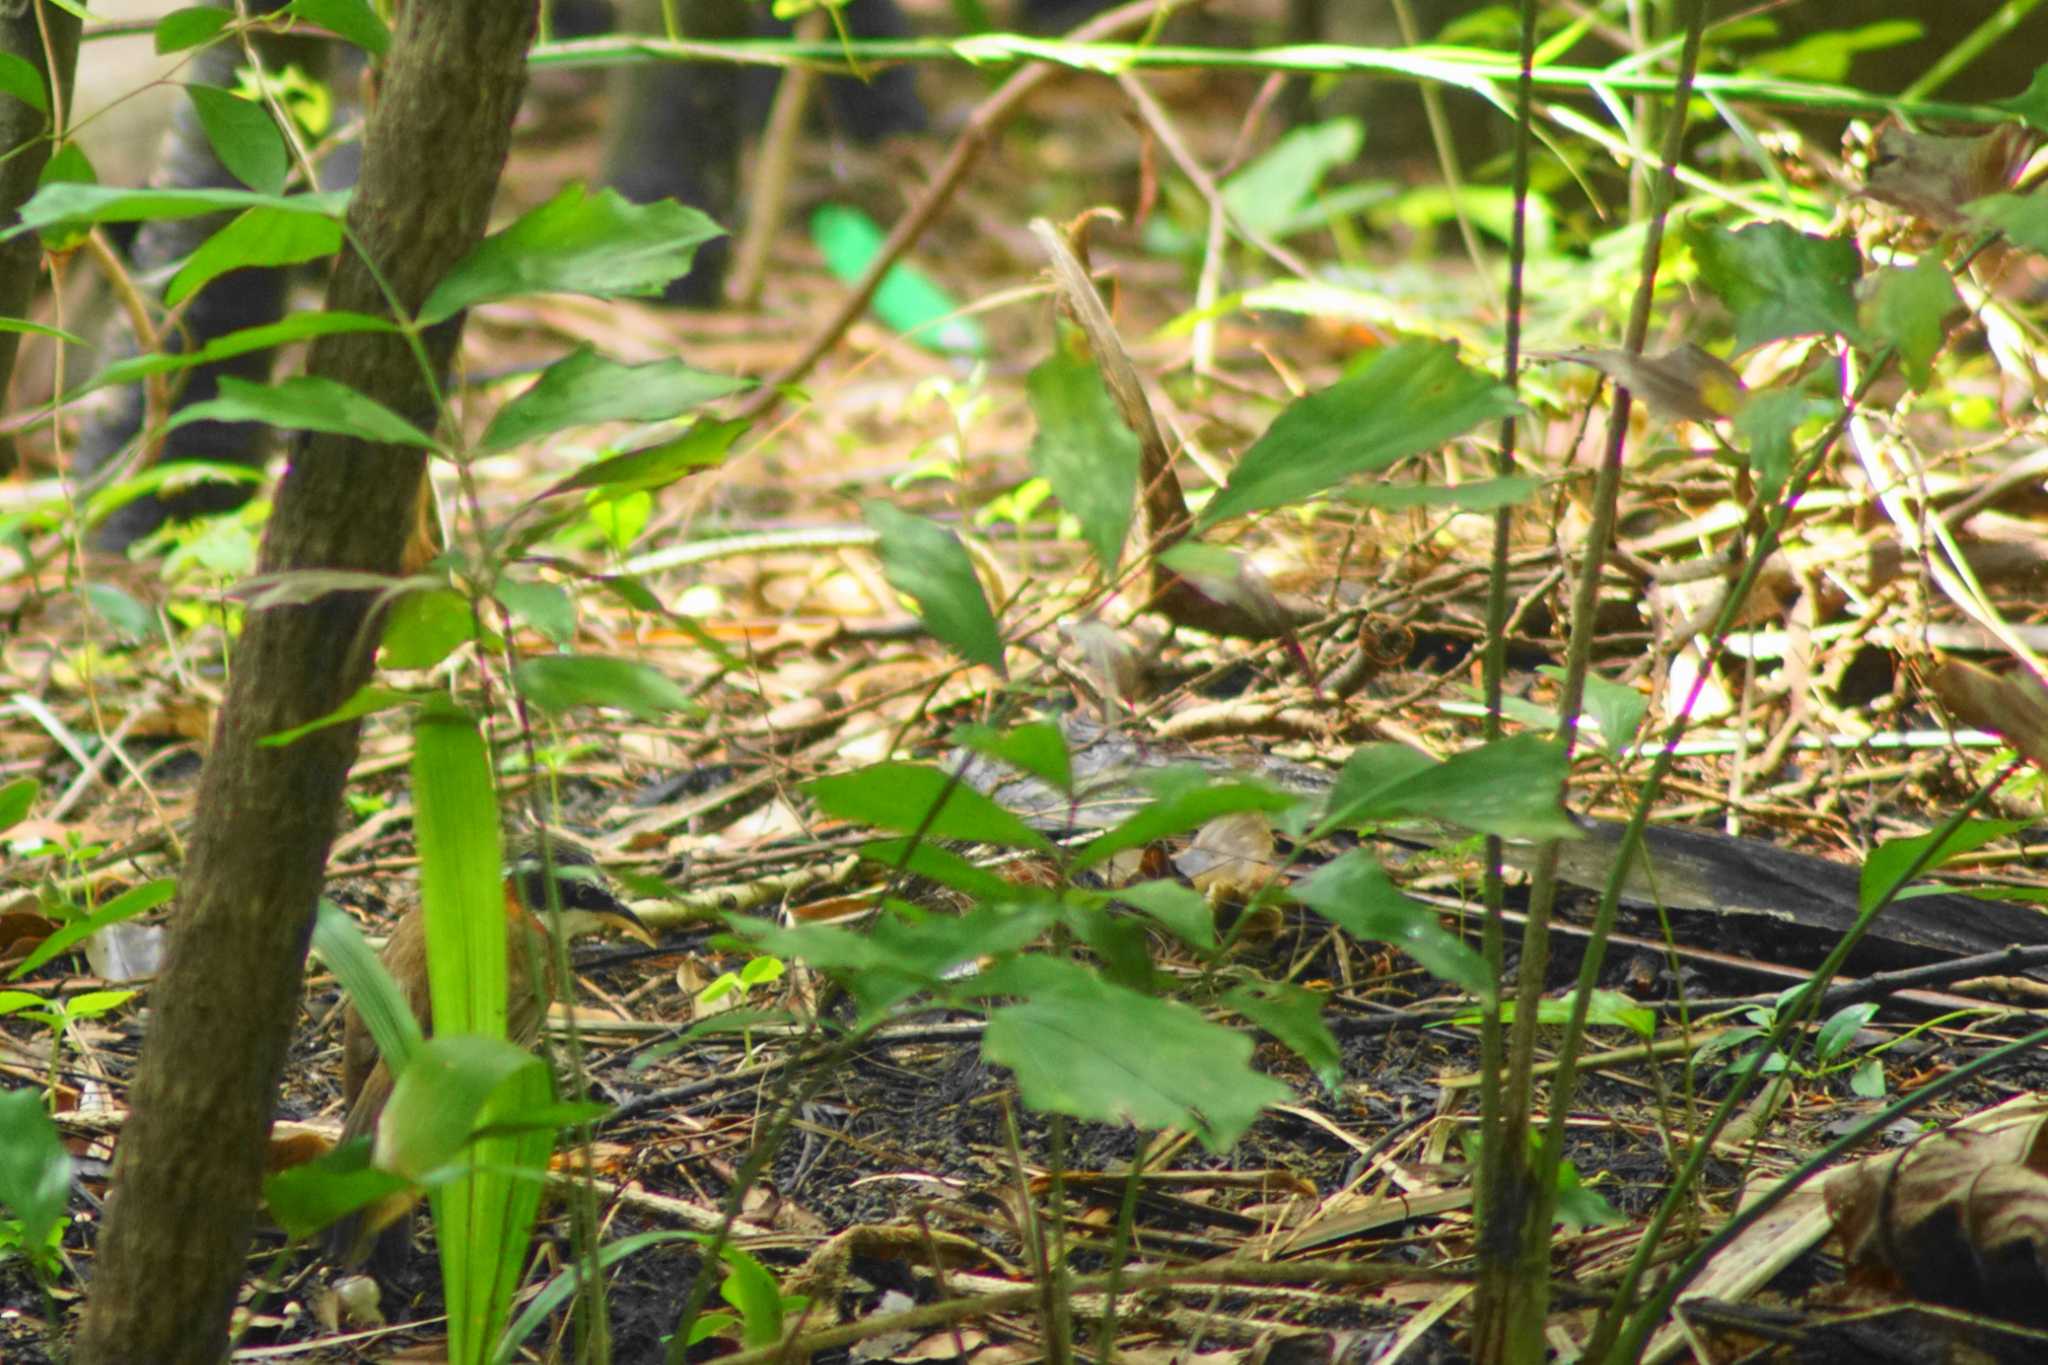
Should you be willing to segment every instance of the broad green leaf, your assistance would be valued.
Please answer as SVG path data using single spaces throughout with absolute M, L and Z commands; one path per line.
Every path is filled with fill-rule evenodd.
M 22 209 L 19 223 L 0 234 L 0 240 L 8 240 L 26 231 L 106 223 L 177 219 L 262 207 L 339 219 L 347 211 L 348 191 L 283 196 L 228 189 L 162 190 L 127 188 L 65 181 L 44 184 Z
M 289 154 L 269 110 L 262 104 L 217 87 L 197 84 L 185 86 L 201 125 L 221 164 L 248 188 L 260 194 L 273 195 L 282 192 L 290 170 Z
M 888 582 L 916 602 L 923 622 L 932 635 L 967 659 L 1006 676 L 1001 637 L 971 560 L 957 536 L 937 524 L 902 511 L 883 501 L 871 500 L 863 504 L 864 519 L 880 535 L 878 550 Z
M 285 8 L 288 12 L 331 31 L 376 57 L 386 56 L 391 38 L 389 29 L 368 0 L 295 0 Z
M 18 979 L 37 969 L 101 929 L 139 916 L 165 903 L 176 894 L 177 882 L 173 877 L 155 880 L 130 888 L 92 914 L 66 923 L 50 934 L 9 973 L 9 980 Z
M 1584 684 L 1583 710 L 1598 726 L 1602 746 L 1612 755 L 1618 755 L 1633 741 L 1647 710 L 1647 698 L 1634 688 L 1587 672 Z M 1554 665 L 1542 665 L 1537 671 L 1561 683 L 1565 676 L 1565 669 Z
M 165 288 L 165 304 L 174 306 L 214 279 L 234 269 L 293 265 L 330 256 L 339 250 L 343 236 L 340 222 L 333 219 L 258 207 L 243 212 L 208 239 L 191 255 Z
M 597 656 L 564 654 L 533 657 L 522 661 L 515 670 L 520 689 L 528 701 L 550 715 L 559 715 L 576 706 L 607 706 L 627 711 L 645 722 L 676 712 L 695 714 L 699 709 L 677 682 L 650 666 L 635 661 Z
M 1877 1002 L 1859 1002 L 1843 1007 L 1822 1024 L 1815 1037 L 1814 1056 L 1823 1063 L 1831 1061 L 1845 1053 L 1854 1040 L 1856 1033 L 1867 1025 L 1879 1009 Z
M 1369 853 L 1354 849 L 1320 868 L 1296 889 L 1301 901 L 1358 940 L 1385 942 L 1406 953 L 1433 975 L 1483 998 L 1491 996 L 1496 986 L 1482 957 L 1441 926 L 1435 909 L 1399 892 Z
M 1292 809 L 1301 798 L 1252 780 L 1219 780 L 1203 773 L 1194 785 L 1163 792 L 1140 809 L 1090 841 L 1074 855 L 1073 866 L 1076 871 L 1098 866 L 1114 854 L 1196 829 L 1224 815 L 1248 811 L 1276 814 Z M 1162 773 L 1146 774 L 1149 782 L 1160 781 Z
M 952 740 L 963 747 L 1038 778 L 1060 792 L 1070 792 L 1073 786 L 1070 755 L 1066 741 L 1058 725 L 1050 722 L 1034 722 L 1000 730 L 976 724 L 963 725 L 954 731 Z
M 899 261 L 886 272 L 869 305 L 876 318 L 918 345 L 941 354 L 982 355 L 987 352 L 987 337 L 973 318 L 955 316 L 959 306 L 943 287 L 915 267 Z M 861 279 L 886 239 L 883 231 L 858 208 L 826 203 L 814 211 L 811 220 L 812 236 L 833 275 L 846 284 Z
M 1783 78 L 1838 85 L 1850 76 L 1851 63 L 1857 53 L 1885 49 L 1918 40 L 1925 27 L 1915 20 L 1897 18 L 1850 28 L 1832 29 L 1807 35 L 1788 45 L 1750 55 L 1745 62 L 1746 67 Z
M 1926 854 L 1918 875 L 1925 875 L 1993 841 L 2007 836 L 2026 826 L 2024 821 L 2009 820 L 1967 820 L 1941 838 L 1938 831 L 1926 835 L 1883 841 L 1866 857 L 1860 878 L 1859 911 L 1868 914 L 1905 876 L 1908 870 Z
M 370 1165 L 370 1142 L 365 1139 L 349 1142 L 316 1159 L 286 1169 L 266 1178 L 263 1185 L 266 1208 L 289 1238 L 307 1238 L 346 1215 L 406 1190 L 409 1181 Z
M 0 1203 L 21 1222 L 23 1246 L 41 1246 L 64 1215 L 69 1200 L 72 1160 L 44 1106 L 40 1090 L 34 1084 L 0 1091 Z
M 1201 894 L 1178 882 L 1164 880 L 1139 883 L 1117 889 L 1113 897 L 1153 918 L 1188 946 L 1204 954 L 1214 954 L 1219 946 L 1215 928 L 1216 909 Z
M 931 915 L 891 900 L 867 931 L 834 925 L 800 925 L 785 929 L 751 915 L 727 916 L 735 935 L 756 949 L 830 973 L 844 984 L 870 1019 L 913 993 L 949 987 L 949 979 L 963 965 L 987 958 L 1014 955 L 1046 933 L 1058 917 L 1058 905 L 1042 898 L 1027 904 L 984 903 L 958 915 Z M 984 977 L 950 982 L 950 988 L 964 998 L 981 996 Z
M 557 584 L 500 577 L 493 590 L 495 595 L 516 620 L 532 626 L 559 648 L 566 648 L 574 638 L 577 618 L 573 599 Z
M 743 1327 L 743 1346 L 766 1347 L 779 1341 L 784 1334 L 785 1301 L 775 1278 L 761 1263 L 736 1247 L 727 1246 L 720 1252 L 729 1270 L 721 1285 L 721 1297 L 739 1313 Z
M 1025 1002 L 992 1010 L 983 1042 L 984 1056 L 1016 1073 L 1020 1094 L 1031 1108 L 1098 1122 L 1129 1123 L 1143 1129 L 1182 1128 L 1193 1132 L 1212 1152 L 1231 1147 L 1265 1107 L 1292 1098 L 1288 1086 L 1251 1068 L 1252 1039 L 1244 1033 L 1212 1023 L 1187 1005 L 1138 994 L 1051 959 L 1037 959 L 1047 970 Z
M 596 490 L 609 497 L 664 487 L 681 478 L 714 467 L 722 461 L 735 440 L 751 426 L 750 422 L 737 420 L 724 422 L 698 421 L 677 438 L 600 460 L 577 470 L 549 487 L 540 497 L 545 498 L 583 489 Z
M 158 55 L 167 55 L 202 45 L 217 36 L 234 18 L 234 10 L 217 6 L 204 5 L 172 11 L 157 21 L 153 33 L 154 48 Z
M 15 97 L 41 114 L 49 114 L 49 102 L 43 77 L 34 65 L 19 55 L 9 52 L 0 52 L 0 92 Z
M 1308 1065 L 1327 1090 L 1335 1094 L 1343 1080 L 1341 1049 L 1321 1015 L 1324 999 L 1319 993 L 1289 983 L 1273 981 L 1241 985 L 1227 992 L 1222 1001 L 1284 1044 Z
M 259 742 L 260 747 L 278 747 L 289 744 L 308 733 L 337 724 L 348 723 L 383 710 L 412 704 L 419 699 L 418 695 L 376 685 L 365 685 L 335 710 L 306 724 L 265 736 Z
M 825 813 L 840 819 L 882 828 L 917 833 L 930 838 L 951 839 L 1035 849 L 1048 847 L 1045 837 L 1013 813 L 939 769 L 923 764 L 889 762 L 856 771 L 813 779 L 802 787 Z
M 35 778 L 24 777 L 0 784 L 0 833 L 23 820 L 33 807 L 40 794 L 40 784 Z
M 1140 440 L 1121 417 L 1096 365 L 1077 352 L 1071 340 L 1078 331 L 1063 327 L 1061 346 L 1029 373 L 1026 392 L 1039 429 L 1029 454 L 1033 468 L 1047 480 L 1063 506 L 1075 516 L 1105 578 L 1113 578 L 1130 528 L 1139 475 Z
M 196 351 L 175 353 L 157 352 L 117 361 L 66 394 L 64 402 L 70 403 L 99 388 L 135 384 L 148 377 L 327 335 L 375 331 L 392 332 L 398 329 L 388 320 L 357 313 L 308 311 L 297 313 L 280 322 L 235 331 L 212 340 Z
M 1329 798 L 1321 829 L 1418 817 L 1448 821 L 1469 830 L 1516 839 L 1577 838 L 1581 832 L 1565 813 L 1561 800 L 1567 766 L 1561 745 L 1536 736 L 1520 735 L 1467 750 L 1440 764 L 1397 745 L 1370 745 L 1353 752 Z
M 1891 343 L 1897 347 L 1901 366 L 1915 389 L 1924 391 L 1932 381 L 1931 361 L 1946 339 L 1948 316 L 1962 304 L 1953 280 L 1938 253 L 1924 253 L 1912 268 L 1884 267 L 1876 272 L 1875 288 L 1868 291 L 1861 312 L 1865 333 L 1874 344 Z
M 94 580 L 82 585 L 85 599 L 95 613 L 112 628 L 121 641 L 132 644 L 153 640 L 159 635 L 158 619 L 154 610 L 112 583 Z
M 559 292 L 602 298 L 658 296 L 670 282 L 689 273 L 697 246 L 724 233 L 700 211 L 666 200 L 639 207 L 608 188 L 589 194 L 581 184 L 570 184 L 554 198 L 483 241 L 433 291 L 420 313 L 423 324 L 437 323 L 478 304 L 510 297 Z
M 964 857 L 928 839 L 913 840 L 908 837 L 873 841 L 860 846 L 860 856 L 881 866 L 926 879 L 951 888 L 979 901 L 994 902 L 1019 898 L 1020 890 L 995 873 L 978 866 Z
M 1512 393 L 1495 378 L 1462 365 L 1452 347 L 1429 342 L 1407 342 L 1381 353 L 1357 373 L 1290 404 L 1242 457 L 1227 484 L 1197 519 L 1200 530 L 1232 517 L 1299 502 L 1332 489 L 1348 477 L 1380 470 L 1517 410 Z
M 435 667 L 458 648 L 476 638 L 476 624 L 469 600 L 453 589 L 439 588 L 404 594 L 393 604 L 386 617 L 381 640 L 381 667 L 392 670 L 415 670 Z
M 1780 223 L 1755 223 L 1734 231 L 1689 222 L 1684 229 L 1686 241 L 1699 266 L 1702 280 L 1734 314 L 1736 351 L 1745 351 L 1771 340 L 1833 332 L 1861 343 L 1855 296 L 1862 262 L 1854 240 L 1814 236 Z
M 2006 110 L 2020 117 L 2030 128 L 2039 133 L 2048 133 L 2048 64 L 2036 69 L 2026 90 L 2019 96 L 1992 102 L 1994 107 Z
M 1812 397 L 1795 389 L 1771 389 L 1751 395 L 1733 421 L 1735 438 L 1747 457 L 1762 497 L 1774 500 L 1789 478 L 1794 455 L 1794 434 L 1801 425 L 1816 418 L 1832 418 L 1840 409 L 1833 401 Z
M 1291 219 L 1316 195 L 1328 173 L 1357 159 L 1364 142 L 1364 128 L 1356 118 L 1339 118 L 1295 128 L 1227 180 L 1222 188 L 1224 203 L 1238 221 L 1268 236 L 1285 230 Z
M 401 1072 L 377 1127 L 372 1159 L 376 1167 L 418 1183 L 453 1160 L 485 1120 L 493 1097 L 522 1071 L 545 1068 L 537 1057 L 502 1038 L 449 1034 L 427 1039 Z
M 529 389 L 500 408 L 480 441 L 485 452 L 509 449 L 565 429 L 610 421 L 665 422 L 705 403 L 753 386 L 751 380 L 712 374 L 673 360 L 630 365 L 608 360 L 586 345 L 548 367 Z
M 222 376 L 219 398 L 183 407 L 165 424 L 168 431 L 197 421 L 260 422 L 288 430 L 307 430 L 351 437 L 369 442 L 434 447 L 433 439 L 382 404 L 332 379 L 303 374 L 267 385 Z

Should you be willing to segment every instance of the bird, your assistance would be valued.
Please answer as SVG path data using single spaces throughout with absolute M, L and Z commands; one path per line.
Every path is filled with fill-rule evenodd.
M 624 935 L 654 947 L 655 940 L 643 922 L 612 892 L 589 850 L 552 831 L 518 836 L 508 849 L 504 885 L 507 926 L 507 1038 L 519 1047 L 531 1047 L 538 1038 L 548 1001 L 555 996 L 554 953 L 547 935 L 550 923 L 558 924 L 565 941 L 598 934 Z M 392 1092 L 393 1077 L 353 1001 L 344 1011 L 341 1084 L 346 1111 L 340 1144 L 372 1136 Z M 372 1258 L 386 1264 L 403 1250 L 406 1225 L 403 1218 L 415 1199 L 409 1194 L 382 1201 L 334 1223 L 325 1238 L 330 1258 L 351 1269 Z M 391 932 L 380 958 L 425 1037 L 432 1034 L 425 914 L 417 902 L 406 910 Z

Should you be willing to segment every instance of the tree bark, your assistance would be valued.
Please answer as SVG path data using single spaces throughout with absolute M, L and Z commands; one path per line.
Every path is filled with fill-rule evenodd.
M 261 737 L 324 715 L 369 677 L 369 597 L 338 592 L 311 604 L 250 612 L 235 651 L 231 682 L 205 767 L 175 938 L 158 982 L 75 1357 L 81 1365 L 209 1363 L 220 1360 L 254 1217 L 276 1090 L 301 994 L 304 956 L 342 787 L 358 743 L 354 725 L 325 728 L 283 748 L 259 748 Z M 505 157 L 536 17 L 534 0 L 439 0 L 402 6 L 378 105 L 367 127 L 363 175 L 348 218 L 404 310 L 416 310 L 436 281 L 480 239 Z M 314 434 L 297 440 L 262 547 L 263 572 L 318 568 L 395 573 L 413 523 L 424 460 L 419 451 Z M 324 338 L 312 348 L 308 371 L 347 383 L 431 430 L 436 415 L 427 378 L 400 339 L 358 335 Z M 346 252 L 328 292 L 329 308 L 385 313 L 384 298 L 363 261 Z M 444 373 L 460 332 L 459 319 L 425 336 L 436 377 Z
M 0 227 L 14 224 L 20 208 L 34 192 L 56 141 L 54 117 L 61 112 L 68 120 L 80 29 L 77 16 L 39 0 L 16 0 L 0 6 L 0 50 L 26 61 L 42 77 L 48 111 L 38 111 L 19 99 L 0 99 L 0 191 Z M 24 318 L 41 268 L 41 246 L 35 234 L 26 234 L 0 246 L 0 316 Z M 0 397 L 7 393 L 19 347 L 20 333 L 0 331 Z M 0 436 L 0 473 L 10 472 L 17 463 L 13 439 Z

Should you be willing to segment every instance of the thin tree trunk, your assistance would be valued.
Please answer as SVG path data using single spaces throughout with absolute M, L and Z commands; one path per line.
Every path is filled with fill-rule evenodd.
M 33 193 L 54 147 L 55 118 L 61 113 L 68 120 L 80 29 L 80 19 L 55 5 L 30 1 L 0 6 L 0 50 L 27 62 L 43 79 L 47 109 L 40 112 L 19 99 L 0 100 L 0 227 L 14 223 L 19 209 Z M 25 234 L 0 247 L 0 316 L 24 318 L 41 266 L 40 244 L 34 234 Z M 0 331 L 0 398 L 8 390 L 19 347 L 20 333 Z M 0 437 L 0 474 L 11 470 L 17 462 L 12 438 Z
M 157 986 L 75 1359 L 82 1365 L 181 1365 L 220 1360 L 255 1212 L 276 1089 L 301 994 L 304 954 L 342 788 L 358 742 L 354 725 L 326 728 L 283 748 L 258 748 L 261 737 L 330 712 L 369 676 L 367 595 L 335 593 L 311 604 L 251 612 L 235 651 L 232 679 L 205 768 L 174 942 Z M 536 15 L 532 0 L 439 0 L 402 6 L 349 222 L 406 309 L 416 309 L 443 274 L 480 238 L 507 149 Z M 319 568 L 395 573 L 414 520 L 424 460 L 418 451 L 317 434 L 297 441 L 262 548 L 262 571 Z M 426 378 L 400 340 L 358 335 L 324 338 L 313 347 L 308 370 L 347 383 L 426 427 L 435 421 Z M 346 255 L 329 289 L 329 307 L 384 313 L 383 296 L 362 261 Z M 459 335 L 459 320 L 427 335 L 433 366 L 443 374 Z

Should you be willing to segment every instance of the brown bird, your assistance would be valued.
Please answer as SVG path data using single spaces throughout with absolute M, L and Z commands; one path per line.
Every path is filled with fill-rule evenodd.
M 551 833 L 545 858 L 537 837 L 523 836 L 508 851 L 504 890 L 507 925 L 507 1037 L 518 1046 L 530 1047 L 538 1037 L 548 1001 L 556 996 L 553 949 L 548 939 L 550 883 L 562 933 L 567 940 L 603 933 L 621 934 L 655 945 L 644 923 L 611 892 L 589 851 Z M 351 1001 L 343 1018 L 342 1093 L 348 1108 L 340 1141 L 371 1136 L 392 1092 L 393 1078 L 362 1018 Z M 424 1035 L 433 1035 L 425 917 L 417 903 L 398 920 L 380 957 L 395 982 Z M 375 1250 L 383 1262 L 403 1249 L 403 1218 L 413 1202 L 410 1196 L 383 1201 L 335 1223 L 326 1236 L 330 1256 L 348 1266 L 360 1265 Z

